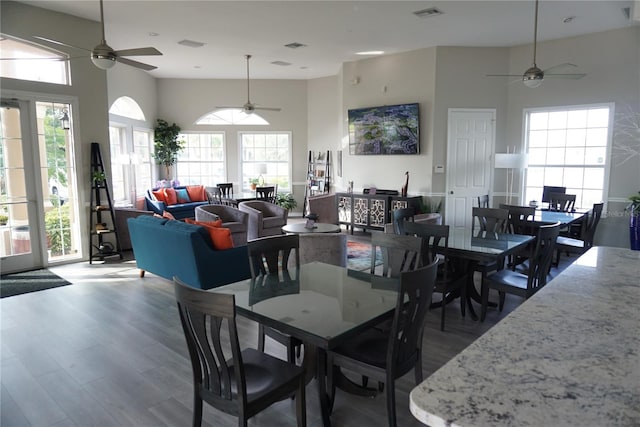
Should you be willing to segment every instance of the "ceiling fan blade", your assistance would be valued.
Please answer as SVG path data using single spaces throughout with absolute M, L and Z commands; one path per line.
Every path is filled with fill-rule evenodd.
M 49 43 L 67 47 L 69 47 L 82 50 L 89 52 L 92 50 L 81 47 L 76 46 L 66 43 L 61 42 L 43 37 L 39 36 L 34 36 L 34 38 L 41 40 L 42 40 Z
M 61 61 L 67 61 L 71 59 L 71 58 L 48 57 L 32 57 L 24 58 L 16 57 L 13 57 L 9 58 L 0 58 L 0 60 L 40 60 Z
M 150 71 L 155 69 L 158 67 L 136 61 L 130 59 L 117 56 L 116 61 L 121 63 L 135 67 L 146 71 Z
M 574 79 L 580 79 L 586 76 L 587 75 L 583 73 L 565 74 L 549 74 L 545 73 L 545 78 L 553 78 Z
M 553 73 L 553 71 L 559 71 L 559 70 L 571 67 L 573 68 L 577 68 L 577 65 L 570 63 L 562 63 L 564 64 L 559 64 L 551 67 L 544 70 L 542 71 L 546 74 L 545 75 L 548 73 Z
M 239 109 L 241 110 L 245 107 L 241 106 L 217 106 L 214 108 L 219 109 Z
M 273 107 L 264 107 L 254 106 L 254 110 L 258 110 L 273 111 L 281 111 L 281 108 Z
M 488 74 L 484 76 L 491 77 L 518 77 L 522 78 L 522 74 L 514 74 L 516 75 L 510 74 Z
M 120 50 L 115 51 L 116 56 L 143 56 L 162 55 L 162 53 L 153 47 L 143 47 L 145 48 L 140 48 Z

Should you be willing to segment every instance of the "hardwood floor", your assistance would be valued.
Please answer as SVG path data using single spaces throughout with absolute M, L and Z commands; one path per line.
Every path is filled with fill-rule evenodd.
M 3 427 L 18 426 L 187 426 L 191 424 L 192 393 L 190 364 L 176 306 L 171 282 L 148 273 L 144 279 L 139 278 L 135 262 L 96 264 L 81 263 L 51 268 L 74 285 L 0 299 L 1 360 L 0 423 Z M 428 313 L 424 339 L 424 376 L 427 377 L 496 323 L 522 301 L 508 295 L 505 313 L 490 310 L 484 323 L 461 317 L 458 302 L 448 305 L 446 332 L 439 331 L 439 309 Z M 385 426 L 387 422 L 384 393 L 375 398 L 361 398 L 338 391 L 332 418 L 334 426 Z M 294 401 L 286 400 L 272 406 L 249 422 L 254 426 L 292 426 L 296 425 Z M 398 426 L 421 426 L 409 412 L 408 396 L 414 385 L 412 374 L 408 374 L 396 383 Z M 307 386 L 308 426 L 321 426 L 315 381 Z M 238 316 L 239 334 L 243 345 L 257 347 L 257 324 Z M 236 419 L 216 411 L 205 405 L 203 426 L 237 426 Z M 268 340 L 267 351 L 285 357 L 283 348 Z M 357 232 L 353 239 L 368 239 L 366 234 Z

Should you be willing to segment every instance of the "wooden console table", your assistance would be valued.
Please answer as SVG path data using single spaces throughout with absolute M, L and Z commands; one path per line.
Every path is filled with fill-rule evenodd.
M 403 197 L 394 195 L 378 194 L 366 194 L 336 193 L 337 206 L 339 223 L 351 228 L 352 235 L 354 228 L 384 230 L 384 224 L 391 222 L 391 212 L 395 209 L 401 208 L 414 207 L 417 213 L 420 206 L 421 196 L 413 196 Z

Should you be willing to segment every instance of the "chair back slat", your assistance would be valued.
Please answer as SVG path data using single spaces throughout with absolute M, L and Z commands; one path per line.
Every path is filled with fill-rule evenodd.
M 246 400 L 246 386 L 244 374 L 240 368 L 242 360 L 236 326 L 235 296 L 227 294 L 219 294 L 190 287 L 178 278 L 174 276 L 174 289 L 181 322 L 185 336 L 192 365 L 194 385 L 217 398 L 230 401 L 236 398 Z M 228 341 L 230 349 L 230 354 L 224 351 L 222 343 Z M 227 362 L 233 360 L 233 367 Z
M 220 188 L 216 186 L 217 187 L 205 187 L 206 195 L 207 193 L 208 202 L 211 204 L 222 204 L 222 193 Z
M 233 184 L 231 183 L 221 183 L 217 184 L 217 186 L 220 190 L 223 198 L 233 198 L 234 195 L 233 190 Z
M 431 302 L 432 295 L 436 280 L 438 261 L 434 260 L 428 265 L 412 271 L 403 271 L 400 275 L 400 289 L 398 296 L 387 349 L 387 367 L 396 366 L 401 372 L 410 368 L 419 354 L 418 349 L 422 347 L 422 338 L 426 314 Z
M 559 234 L 560 227 L 560 223 L 542 225 L 538 227 L 536 238 L 535 247 L 529 260 L 529 267 L 527 285 L 528 292 L 534 293 L 546 284 L 553 257 L 556 240 Z
M 474 208 L 472 210 L 473 221 L 472 219 L 472 234 L 475 234 L 475 227 L 476 221 L 478 222 L 480 231 L 484 231 L 492 233 L 503 233 L 507 231 L 508 227 L 509 211 L 505 209 L 485 208 Z
M 478 207 L 481 208 L 489 208 L 489 195 L 488 194 L 484 195 L 478 196 Z
M 413 222 L 405 224 L 405 234 L 416 236 L 421 238 L 423 243 L 422 248 L 422 255 L 423 265 L 429 265 L 434 259 L 438 258 L 437 254 L 448 248 L 449 229 L 449 225 L 443 225 L 420 223 Z
M 257 199 L 266 201 L 271 203 L 275 203 L 276 193 L 276 186 L 262 186 L 260 187 L 256 187 L 256 197 Z
M 596 229 L 602 214 L 603 208 L 603 203 L 594 204 L 592 210 L 588 213 L 586 218 L 582 224 L 581 234 L 581 238 L 584 242 L 584 248 L 590 248 L 593 246 L 593 242 Z
M 552 192 L 549 196 L 550 199 L 549 204 L 549 209 L 553 211 L 570 212 L 574 211 L 576 198 L 576 194 L 572 194 L 558 193 Z
M 247 243 L 247 247 L 249 255 L 251 274 L 253 279 L 260 274 L 271 274 L 276 273 L 280 270 L 287 270 L 289 267 L 289 258 L 294 251 L 294 265 L 296 269 L 300 266 L 299 245 L 299 234 L 271 236 L 252 240 Z
M 411 270 L 418 268 L 422 265 L 422 240 L 413 236 L 401 235 L 385 233 L 376 233 L 372 234 L 371 245 L 372 249 L 371 256 L 371 266 L 370 270 L 371 274 L 375 273 L 377 249 L 380 248 L 383 262 L 383 270 L 382 275 L 386 277 L 399 277 L 401 272 Z
M 528 232 L 523 232 L 528 229 L 526 223 L 533 220 L 535 215 L 535 207 L 523 206 L 500 204 L 499 209 L 507 209 L 509 212 L 508 232 L 515 234 L 531 234 Z
M 413 221 L 415 214 L 415 210 L 412 206 L 407 208 L 402 208 L 394 209 L 392 213 L 393 215 L 393 225 L 395 234 L 404 234 L 404 225 L 405 221 Z

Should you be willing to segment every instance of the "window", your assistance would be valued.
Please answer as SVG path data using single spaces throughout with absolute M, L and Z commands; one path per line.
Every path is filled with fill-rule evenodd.
M 248 114 L 241 109 L 235 108 L 230 108 L 228 109 L 222 109 L 211 112 L 202 117 L 196 121 L 196 125 L 269 125 L 269 122 L 268 122 L 256 113 Z
M 241 165 L 242 187 L 245 192 L 249 190 L 250 179 L 258 179 L 261 174 L 265 184 L 278 185 L 278 190 L 291 192 L 291 132 L 268 132 L 258 133 L 240 132 Z M 266 173 L 260 173 L 266 166 Z
M 117 99 L 110 108 L 110 132 L 111 166 L 112 197 L 116 206 L 139 206 L 146 190 L 154 186 L 153 170 L 154 166 L 151 150 L 153 138 L 153 131 L 145 128 L 144 115 L 138 104 L 131 98 L 124 96 Z
M 529 161 L 526 177 L 526 189 L 525 200 L 541 200 L 543 185 L 564 186 L 568 194 L 576 194 L 576 208 L 591 208 L 593 204 L 603 201 L 605 196 L 604 191 L 608 175 L 607 158 L 610 136 L 610 117 L 612 109 L 610 105 L 566 107 L 557 109 L 538 109 L 526 111 L 526 127 L 525 132 Z
M 0 76 L 9 78 L 68 85 L 69 83 L 68 56 L 62 53 L 2 35 L 0 38 L 0 56 L 2 59 L 11 58 L 17 58 L 9 60 L 0 60 Z
M 226 181 L 225 160 L 225 136 L 224 132 L 212 132 L 208 133 L 187 133 L 179 135 L 179 140 L 183 140 L 186 142 L 185 147 L 178 155 L 177 168 L 177 177 L 181 185 L 187 185 L 198 184 L 208 186 L 214 186 L 219 183 Z

